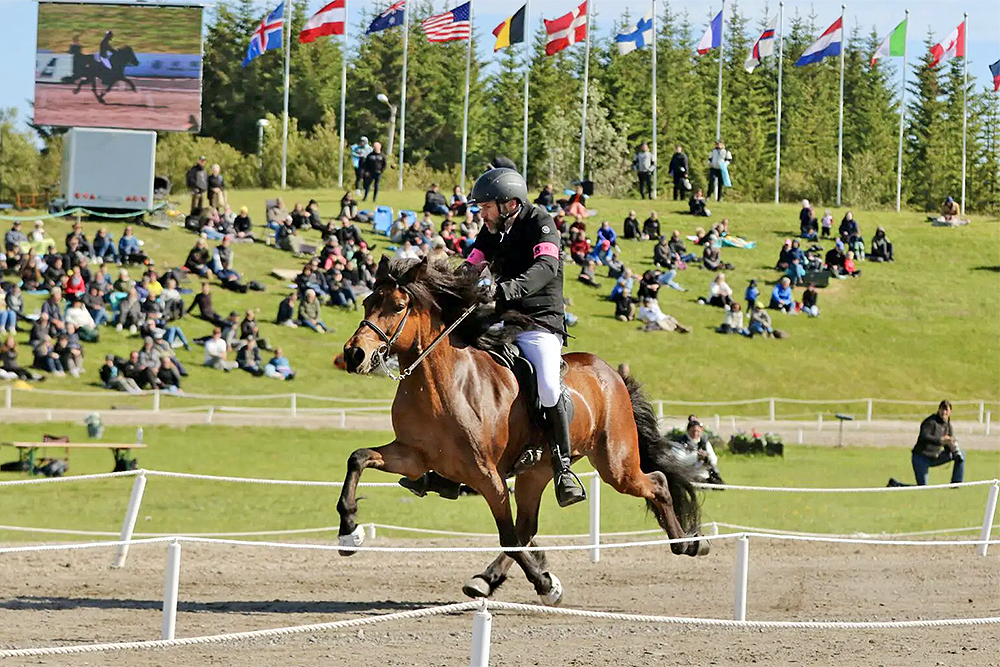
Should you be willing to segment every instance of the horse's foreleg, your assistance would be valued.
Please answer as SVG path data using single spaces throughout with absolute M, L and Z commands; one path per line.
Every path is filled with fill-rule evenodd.
M 132 92 L 137 92 L 137 89 L 135 85 L 132 81 L 132 80 L 126 77 L 123 77 L 123 81 L 127 83 L 130 87 Z
M 537 546 L 533 539 L 537 532 L 539 507 L 544 489 L 550 478 L 549 472 L 543 468 L 536 468 L 518 475 L 515 487 L 515 497 L 517 508 L 515 531 L 520 545 Z M 505 581 L 510 568 L 515 561 L 505 553 L 500 553 L 485 571 L 471 578 L 463 588 L 463 592 L 470 597 L 487 597 L 493 594 Z M 546 570 L 546 562 L 543 552 L 531 552 L 541 570 Z
M 417 477 L 428 470 L 421 453 L 397 441 L 380 447 L 359 449 L 353 452 L 348 459 L 346 476 L 337 507 L 341 519 L 339 532 L 340 544 L 345 547 L 360 546 L 363 541 L 363 530 L 356 524 L 357 506 L 356 489 L 362 473 L 367 468 L 375 468 L 386 472 Z M 356 551 L 346 548 L 341 550 L 341 555 L 352 555 Z
M 97 78 L 96 76 L 91 79 L 92 90 L 95 97 L 101 104 L 106 104 L 105 100 L 104 100 L 102 95 L 97 92 Z
M 86 77 L 82 77 L 78 79 L 76 87 L 73 92 L 73 94 L 78 94 L 83 86 L 87 81 Z

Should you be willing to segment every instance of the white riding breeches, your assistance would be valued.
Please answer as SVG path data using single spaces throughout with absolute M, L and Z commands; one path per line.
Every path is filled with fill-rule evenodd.
M 555 406 L 558 401 L 561 390 L 561 383 L 560 378 L 562 341 L 558 335 L 549 331 L 533 330 L 520 333 L 516 338 L 516 343 L 522 354 L 535 367 L 540 402 L 542 406 L 547 408 Z

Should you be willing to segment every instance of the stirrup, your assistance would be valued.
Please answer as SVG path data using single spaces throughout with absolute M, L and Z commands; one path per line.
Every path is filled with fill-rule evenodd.
M 586 492 L 580 478 L 568 467 L 555 475 L 554 485 L 557 501 L 560 507 L 567 507 L 587 499 Z

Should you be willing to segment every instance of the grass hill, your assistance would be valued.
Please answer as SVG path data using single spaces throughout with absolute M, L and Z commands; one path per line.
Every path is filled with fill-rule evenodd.
M 669 291 L 660 298 L 662 309 L 693 329 L 692 334 L 641 333 L 636 324 L 613 320 L 613 305 L 605 299 L 614 282 L 604 277 L 600 291 L 578 284 L 575 267 L 566 266 L 566 291 L 580 320 L 568 349 L 593 351 L 613 364 L 627 361 L 654 398 L 681 400 L 734 400 L 770 396 L 823 399 L 868 397 L 936 401 L 943 397 L 1000 401 L 1000 218 L 977 218 L 965 228 L 932 228 L 921 213 L 854 212 L 866 239 L 882 224 L 895 245 L 895 264 L 860 263 L 861 278 L 834 282 L 820 293 L 820 318 L 774 314 L 775 325 L 791 334 L 787 340 L 750 339 L 713 333 L 724 317 L 721 310 L 696 304 L 696 297 L 707 294 L 712 274 L 692 266 L 677 278 L 688 292 Z M 340 397 L 391 398 L 395 385 L 385 378 L 349 376 L 333 367 L 332 360 L 361 320 L 359 313 L 327 307 L 323 317 L 335 330 L 325 336 L 270 324 L 288 285 L 268 275 L 273 268 L 294 269 L 302 265 L 285 252 L 259 244 L 235 246 L 236 270 L 267 285 L 267 292 L 241 295 L 215 288 L 214 301 L 219 313 L 258 307 L 263 336 L 284 349 L 300 376 L 292 383 L 280 383 L 241 372 L 226 374 L 201 367 L 202 349 L 177 352 L 192 373 L 183 386 L 187 392 L 239 395 L 297 392 Z M 778 274 L 772 270 L 782 240 L 797 231 L 797 205 L 714 204 L 710 221 L 679 214 L 687 205 L 666 201 L 614 200 L 595 196 L 589 204 L 598 210 L 592 229 L 607 218 L 618 231 L 629 208 L 635 208 L 641 221 L 655 208 L 667 233 L 676 228 L 686 235 L 720 217 L 729 217 L 732 233 L 757 242 L 753 250 L 723 249 L 723 259 L 737 267 L 726 276 L 739 297 L 748 280 L 755 277 L 766 294 Z M 98 366 L 106 353 L 124 354 L 141 346 L 139 339 L 104 328 L 99 343 L 87 345 L 87 373 L 83 379 L 51 378 L 43 384 L 46 389 L 96 389 Z M 182 264 L 196 236 L 179 228 L 164 231 L 136 227 L 159 268 Z M 248 206 L 256 223 L 263 223 L 263 201 L 278 195 L 275 191 L 231 191 L 232 207 Z M 652 242 L 621 241 L 625 262 L 640 272 L 652 266 Z M 285 204 L 316 198 L 325 217 L 335 214 L 341 191 L 284 192 Z M 420 210 L 423 191 L 383 192 L 381 204 Z M 209 325 L 187 317 L 180 322 L 189 338 L 207 334 Z M 45 226 L 60 245 L 71 222 L 51 220 Z M 124 224 L 86 222 L 87 236 L 104 223 L 118 240 Z M 367 232 L 377 256 L 387 250 L 388 242 Z M 63 399 L 38 396 L 38 404 L 54 404 Z M 28 312 L 37 308 L 39 297 L 27 300 Z M 21 361 L 27 365 L 31 353 L 24 346 Z M 845 212 L 834 210 L 835 222 Z M 197 281 L 186 286 L 198 290 Z

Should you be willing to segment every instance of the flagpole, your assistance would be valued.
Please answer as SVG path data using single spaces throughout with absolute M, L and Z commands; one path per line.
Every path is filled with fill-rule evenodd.
M 282 26 L 283 37 L 285 41 L 283 108 L 282 150 L 281 169 L 281 188 L 283 191 L 286 187 L 287 163 L 288 129 L 289 87 L 291 29 L 291 11 L 293 0 L 286 0 Z
M 780 176 L 781 154 L 782 98 L 783 49 L 783 2 L 779 2 L 779 28 L 780 34 L 778 40 L 778 58 L 777 109 L 776 150 L 775 198 L 774 201 L 777 205 L 780 200 Z
M 901 89 L 900 112 L 900 117 L 898 137 L 897 166 L 897 192 L 896 211 L 900 212 L 901 206 L 902 155 L 903 137 L 904 128 L 905 108 L 907 50 L 906 40 L 904 35 L 904 45 L 902 67 Z M 904 22 L 906 25 L 906 31 L 908 31 L 908 18 L 909 12 L 908 8 L 905 12 Z
M 842 160 L 843 152 L 844 86 L 844 75 L 845 59 L 844 36 L 843 19 L 846 7 L 842 3 L 841 26 L 840 59 L 840 86 L 839 109 L 838 146 L 837 189 L 836 203 L 838 208 L 842 205 Z
M 345 0 L 344 5 L 344 14 L 345 18 L 344 22 L 343 43 L 341 56 L 342 62 L 341 80 L 340 101 L 340 122 L 339 126 L 340 144 L 340 156 L 338 172 L 338 187 L 343 188 L 343 175 L 345 144 L 345 119 L 346 97 L 346 77 L 348 26 L 349 22 L 347 19 L 348 14 L 348 4 L 349 0 Z
M 967 120 L 968 116 L 967 109 L 968 69 L 968 57 L 966 52 L 968 41 L 968 27 L 967 23 L 968 13 L 963 13 L 963 101 L 962 168 L 961 199 L 961 213 L 964 217 L 965 211 L 966 186 L 967 148 Z
M 725 0 L 723 0 L 720 22 L 720 43 L 719 60 L 718 83 L 717 108 L 716 141 L 721 141 L 721 126 L 722 104 L 722 82 L 724 57 L 725 9 Z
M 467 57 L 465 75 L 465 88 L 462 142 L 461 159 L 461 175 L 460 182 L 463 193 L 465 192 L 466 180 L 467 148 L 469 111 L 470 85 L 471 58 L 472 48 L 472 32 L 471 28 L 473 20 L 473 12 L 474 4 L 473 0 L 469 0 L 469 14 L 470 32 L 467 45 Z
M 407 82 L 408 43 L 409 23 L 409 0 L 404 5 L 403 34 L 403 55 L 400 112 L 399 148 L 398 169 L 398 190 L 403 190 L 404 153 L 405 141 L 406 100 Z
M 530 0 L 525 2 L 524 26 L 523 31 L 525 58 L 525 62 L 523 96 L 523 145 L 522 168 L 522 176 L 527 182 L 528 174 L 527 170 L 528 160 L 528 113 L 529 105 L 528 101 L 529 89 L 529 78 L 531 61 L 530 42 L 530 23 L 529 19 L 530 11 Z
M 579 179 L 582 183 L 584 176 L 586 139 L 586 126 L 588 95 L 589 73 L 590 46 L 591 42 L 590 36 L 591 30 L 592 0 L 588 0 L 587 6 L 585 56 L 581 124 L 580 152 L 579 163 Z M 570 30 L 573 30 L 571 22 Z
M 657 179 L 658 175 L 657 160 L 658 151 L 657 126 L 657 40 L 656 17 L 656 0 L 651 0 L 652 10 L 652 124 L 652 143 L 653 163 L 652 196 L 653 200 L 657 198 Z

